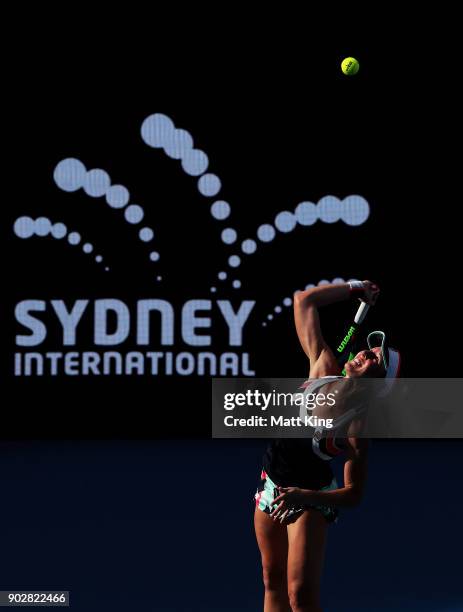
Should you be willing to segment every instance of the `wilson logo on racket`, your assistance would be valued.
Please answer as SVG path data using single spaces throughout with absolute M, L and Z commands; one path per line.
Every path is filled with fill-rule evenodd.
M 344 349 L 355 332 L 356 329 L 355 326 L 351 326 L 343 340 L 337 349 L 337 351 L 341 353 Z

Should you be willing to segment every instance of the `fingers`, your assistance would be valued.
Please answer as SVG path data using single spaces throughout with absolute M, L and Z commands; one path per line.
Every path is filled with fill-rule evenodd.
M 367 290 L 366 289 L 365 296 L 359 301 L 364 301 L 368 304 L 373 306 L 376 302 L 379 296 L 380 291 L 378 287 L 374 285 Z M 372 287 L 376 287 L 375 291 Z
M 284 505 L 284 501 L 281 501 L 274 510 L 270 513 L 270 517 L 273 518 L 277 518 L 279 515 Z M 277 500 L 274 500 L 274 505 L 276 501 Z
M 290 516 L 295 513 L 288 507 L 289 499 L 291 494 L 292 488 L 290 487 L 276 487 L 281 494 L 274 498 L 272 505 L 274 508 L 270 514 L 270 517 L 276 520 L 278 519 L 283 524 L 287 521 Z
M 378 284 L 368 280 L 361 281 L 365 284 L 364 285 L 365 289 L 372 292 L 375 292 L 380 290 L 380 288 Z
M 288 512 L 281 520 L 282 525 L 287 525 L 293 523 L 303 514 L 304 510 L 303 508 L 299 508 L 301 509 L 293 510 L 289 510 Z

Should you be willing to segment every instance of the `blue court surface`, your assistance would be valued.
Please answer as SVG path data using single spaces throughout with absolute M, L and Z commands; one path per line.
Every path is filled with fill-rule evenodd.
M 2 492 L 1 517 L 1 589 L 44 590 L 61 589 L 71 591 L 71 609 L 88 612 L 201 611 L 261 611 L 262 591 L 258 552 L 252 529 L 253 498 L 265 442 L 224 440 L 166 441 L 71 441 L 1 442 L 0 449 Z M 368 489 L 361 507 L 343 513 L 339 523 L 331 527 L 323 585 L 323 600 L 325 612 L 397 611 L 455 612 L 463 610 L 463 582 L 461 576 L 461 533 L 463 444 L 458 441 L 373 441 L 371 452 Z

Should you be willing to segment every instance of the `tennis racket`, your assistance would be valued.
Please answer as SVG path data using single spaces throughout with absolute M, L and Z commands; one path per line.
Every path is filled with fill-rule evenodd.
M 335 354 L 339 366 L 343 366 L 348 361 L 354 357 L 356 353 L 354 350 L 355 343 L 358 331 L 368 312 L 370 305 L 365 302 L 361 302 L 353 321 L 349 327 L 340 344 L 337 346 Z M 345 371 L 343 368 L 342 375 L 345 375 Z

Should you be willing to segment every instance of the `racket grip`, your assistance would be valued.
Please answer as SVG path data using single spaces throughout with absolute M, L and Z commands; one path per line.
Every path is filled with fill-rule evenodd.
M 370 307 L 370 305 L 365 302 L 362 301 L 358 309 L 354 319 L 354 322 L 358 325 L 362 323 Z

